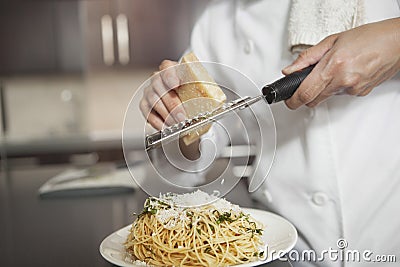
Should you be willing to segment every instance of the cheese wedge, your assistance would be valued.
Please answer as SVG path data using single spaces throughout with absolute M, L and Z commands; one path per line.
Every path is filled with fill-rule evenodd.
M 211 77 L 194 53 L 190 53 L 182 57 L 181 63 L 188 63 L 181 66 L 179 75 L 183 84 L 176 89 L 175 90 L 178 96 L 182 102 L 188 118 L 192 118 L 196 116 L 200 113 L 211 111 L 220 106 L 226 101 L 226 96 L 220 87 L 216 84 L 215 80 Z M 211 125 L 210 124 L 199 128 L 183 137 L 184 144 L 188 145 L 199 139 L 201 135 L 205 133 L 210 129 Z

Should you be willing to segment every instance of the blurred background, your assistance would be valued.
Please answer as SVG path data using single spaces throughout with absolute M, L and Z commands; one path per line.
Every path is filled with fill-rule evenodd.
M 43 0 L 41 1 L 1 1 L 0 6 L 0 64 L 1 118 L 0 145 L 2 163 L 7 158 L 7 165 L 48 164 L 76 161 L 82 164 L 122 157 L 121 142 L 122 125 L 126 108 L 135 91 L 157 68 L 162 59 L 178 59 L 188 47 L 191 29 L 194 23 L 208 2 L 204 0 L 97 0 L 77 1 Z M 143 118 L 138 113 L 138 134 L 142 143 Z
M 182 0 L 23 0 L 19 1 L 0 1 L 0 232 L 0 266 L 113 266 L 100 256 L 99 245 L 106 236 L 133 221 L 133 213 L 139 213 L 147 196 L 132 179 L 125 165 L 121 142 L 124 114 L 130 100 L 138 88 L 158 67 L 160 61 L 166 58 L 177 60 L 188 47 L 191 29 L 196 19 L 200 15 L 208 1 Z M 130 152 L 130 160 L 137 165 L 139 176 L 145 178 L 147 173 L 141 163 L 146 155 L 142 148 Z M 130 133 L 132 140 L 140 146 L 144 141 L 143 135 L 144 121 L 141 114 L 137 114 L 138 131 Z
M 140 213 L 147 195 L 139 188 L 137 180 L 133 181 L 124 161 L 121 138 L 125 110 L 139 86 L 157 70 L 162 59 L 179 59 L 189 45 L 190 33 L 195 22 L 209 1 L 205 0 L 30 0 L 12 1 L 0 1 L 0 237 L 0 266 L 113 266 L 100 256 L 99 247 L 104 237 L 133 222 L 134 214 Z M 127 158 L 134 169 L 135 176 L 150 182 L 155 174 L 145 163 L 147 156 L 143 148 L 144 120 L 139 112 L 136 119 L 138 127 L 129 133 L 132 146 Z M 244 207 L 257 207 L 247 192 L 246 180 L 241 180 L 240 184 L 225 197 L 229 200 Z M 251 162 L 248 157 L 248 147 L 237 146 L 235 152 L 237 165 L 227 175 L 240 177 Z M 226 170 L 228 159 L 220 158 L 207 174 L 206 179 L 212 180 Z M 282 266 L 280 261 L 275 266 Z

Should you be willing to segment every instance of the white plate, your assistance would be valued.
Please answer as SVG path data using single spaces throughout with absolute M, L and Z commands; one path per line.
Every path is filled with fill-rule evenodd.
M 254 209 L 243 209 L 244 212 L 249 214 L 258 221 L 265 225 L 265 229 L 263 232 L 263 240 L 268 246 L 268 255 L 265 260 L 252 262 L 235 266 L 245 267 L 256 266 L 275 260 L 290 251 L 294 246 L 297 240 L 297 232 L 294 226 L 287 220 L 275 214 L 266 211 Z M 123 245 L 129 233 L 130 225 L 129 225 L 113 233 L 104 239 L 100 245 L 100 253 L 106 260 L 116 265 L 125 267 L 144 266 L 142 265 L 137 265 L 125 260 L 126 256 L 124 247 Z

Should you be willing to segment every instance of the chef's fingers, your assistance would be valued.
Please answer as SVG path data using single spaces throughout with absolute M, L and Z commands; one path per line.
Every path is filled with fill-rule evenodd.
M 157 111 L 163 118 L 167 118 L 166 114 L 177 122 L 179 122 L 185 119 L 185 112 L 182 106 L 182 103 L 179 98 L 176 92 L 165 84 L 161 77 L 161 73 L 157 75 L 152 78 L 152 86 L 153 90 L 157 93 L 158 98 L 162 99 L 163 109 Z M 162 73 L 163 71 L 159 72 Z
M 139 105 L 139 107 L 141 111 L 143 116 L 146 118 L 147 118 L 147 117 L 150 112 L 150 108 L 145 97 L 144 97 L 140 100 Z
M 373 77 L 372 82 L 369 82 L 364 85 L 362 91 L 361 89 L 357 95 L 358 96 L 365 96 L 369 94 L 372 90 L 386 80 L 386 77 L 391 77 L 391 75 L 390 73 L 386 73 L 382 76 L 378 74 L 380 73 L 377 73 L 373 76 L 380 76 L 380 78 L 377 78 Z
M 151 86 L 154 92 L 156 92 L 157 96 L 152 95 L 153 99 L 149 100 L 150 104 L 154 104 L 154 108 L 162 117 L 166 121 L 167 125 L 171 125 L 176 122 L 182 121 L 185 117 L 185 114 L 181 104 L 181 102 L 175 91 L 171 89 L 163 82 L 161 74 L 164 71 L 161 71 L 152 77 L 152 81 Z M 160 103 L 156 102 L 161 99 Z
M 175 61 L 166 59 L 162 61 L 159 66 L 159 70 L 163 70 L 169 67 L 179 64 L 177 61 Z
M 310 108 L 312 108 L 318 105 L 330 97 L 331 95 L 320 94 L 318 97 L 311 102 L 305 105 L 308 106 Z
M 286 105 L 291 109 L 296 109 L 303 105 L 307 104 L 313 101 L 326 87 L 331 82 L 333 77 L 330 75 L 328 67 L 326 65 L 327 60 L 321 60 L 315 67 L 309 75 L 307 76 L 293 95 L 292 97 L 285 101 Z
M 165 127 L 164 125 L 164 121 L 162 119 L 155 111 L 151 111 L 148 116 L 147 119 L 148 123 L 154 128 L 159 131 L 163 129 Z
M 329 93 L 326 91 L 321 92 L 314 100 L 307 104 L 306 105 L 311 108 L 315 107 L 330 97 L 334 95 L 341 95 L 345 94 L 357 96 L 365 96 L 369 94 L 374 88 L 374 86 L 370 86 L 362 89 L 353 90 L 349 88 L 342 88 L 341 90 L 337 90 L 335 94 L 333 93 Z M 328 87 L 327 90 L 329 90 Z
M 179 97 L 174 89 L 178 89 L 180 82 L 176 69 L 178 64 L 178 62 L 167 60 L 163 60 L 159 67 L 161 76 L 165 86 L 168 92 L 162 95 L 162 99 L 165 105 L 177 122 L 183 121 L 186 117 L 186 113 L 184 109 L 181 101 Z
M 173 89 L 177 88 L 180 84 L 180 81 L 176 71 L 176 67 L 175 67 L 178 63 L 178 62 L 167 60 L 163 60 L 165 61 L 162 61 L 159 67 L 160 71 L 160 76 L 161 74 L 162 79 L 169 89 Z
M 331 49 L 335 42 L 337 38 L 337 34 L 334 34 L 327 37 L 317 44 L 301 52 L 295 61 L 291 64 L 283 69 L 282 72 L 285 75 L 287 75 L 305 68 L 316 63 Z
M 149 112 L 153 110 L 161 116 L 164 120 L 168 117 L 168 113 L 169 113 L 167 109 L 162 102 L 160 97 L 156 91 L 158 90 L 154 87 L 156 87 L 155 82 L 159 76 L 157 73 L 156 75 L 152 77 L 152 81 L 151 85 L 144 89 L 144 95 L 143 97 L 146 101 L 146 103 L 149 107 Z M 174 121 L 167 121 L 167 125 L 168 123 L 169 125 L 174 123 Z M 143 115 L 147 116 L 147 113 Z
M 149 104 L 146 99 L 147 98 L 142 98 L 139 104 L 140 109 L 143 115 L 146 119 L 149 124 L 152 125 L 155 129 L 160 130 L 163 128 L 164 122 L 163 120 L 155 111 L 151 110 L 151 108 Z
M 358 90 L 357 94 L 354 95 L 358 96 L 365 96 L 369 94 L 374 88 L 384 81 L 384 79 L 379 79 L 372 82 L 368 83 L 363 86 L 360 90 Z
M 162 99 L 156 92 L 149 87 L 145 89 L 146 93 L 146 98 L 147 102 L 150 107 L 151 110 L 153 110 L 160 115 L 167 125 L 173 125 L 175 122 L 172 116 L 170 116 L 170 112 L 165 105 Z
M 369 94 L 369 93 L 376 87 L 372 86 L 370 87 L 369 87 L 365 89 L 356 96 L 365 96 Z
M 360 82 L 360 77 L 356 74 L 352 73 L 348 73 L 343 76 L 337 76 L 333 75 L 334 79 L 328 84 L 314 100 L 306 104 L 309 107 L 314 107 L 316 106 L 330 97 L 334 95 L 342 95 L 344 94 L 356 96 L 365 96 L 371 92 L 377 85 L 376 83 L 372 83 L 362 84 Z
M 186 119 L 186 114 L 182 103 L 177 94 L 174 90 L 170 90 L 169 92 L 162 97 L 162 100 L 168 110 L 172 116 L 175 120 L 175 121 L 180 122 Z
M 370 81 L 363 85 L 363 89 L 358 91 L 357 96 L 365 96 L 369 94 L 374 88 L 378 86 L 385 81 L 393 77 L 396 73 L 397 72 L 392 72 L 394 71 L 390 69 L 388 70 L 384 70 L 380 69 L 371 76 L 370 77 Z
M 332 74 L 333 79 L 331 81 L 321 92 L 314 100 L 305 105 L 309 107 L 314 107 L 328 98 L 334 95 L 341 95 L 346 94 L 356 96 L 363 96 L 369 93 L 375 85 L 369 84 L 363 84 L 360 82 L 361 78 L 359 74 L 355 73 L 347 72 L 341 75 L 336 75 Z M 332 67 L 332 73 L 337 73 L 334 71 L 335 67 Z
M 320 92 L 320 93 L 315 99 L 305 105 L 309 106 L 308 107 L 312 108 L 318 105 L 323 102 L 330 97 L 336 94 L 340 94 L 340 92 L 345 90 L 345 89 L 338 91 L 334 91 L 335 88 L 338 88 L 333 80 L 330 84 L 328 84 L 326 88 Z
M 322 90 L 320 94 L 312 101 L 306 104 L 309 107 L 314 107 L 316 106 L 330 97 L 336 95 L 344 95 L 344 94 L 357 96 L 364 92 L 368 88 L 371 86 L 367 85 L 359 85 L 359 78 L 357 74 L 352 73 L 348 73 L 344 75 L 340 76 L 335 74 L 334 68 L 332 68 L 331 75 L 332 79 L 329 84 L 326 85 Z

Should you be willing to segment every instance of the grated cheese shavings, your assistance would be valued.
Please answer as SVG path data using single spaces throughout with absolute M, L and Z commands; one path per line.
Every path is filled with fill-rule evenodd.
M 218 211 L 221 213 L 229 212 L 234 214 L 238 214 L 242 211 L 239 206 L 231 203 L 224 199 L 218 197 L 218 193 L 211 195 L 202 191 L 198 190 L 190 193 L 180 194 L 173 194 L 169 193 L 165 194 L 160 194 L 160 198 L 153 198 L 149 203 L 151 210 L 155 210 L 155 215 L 158 221 L 163 224 L 165 228 L 172 229 L 175 227 L 182 227 L 182 225 L 191 221 L 186 211 L 189 208 L 196 210 L 203 205 L 207 205 L 209 212 Z

